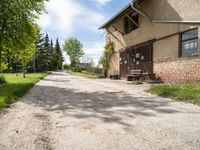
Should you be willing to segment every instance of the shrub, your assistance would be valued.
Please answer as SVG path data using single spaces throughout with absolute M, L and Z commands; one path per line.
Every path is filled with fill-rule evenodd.
M 82 69 L 79 67 L 73 67 L 70 69 L 74 72 L 82 72 Z
M 5 76 L 0 75 L 0 85 L 3 84 L 7 83 L 6 82 L 5 78 L 3 77 Z
M 64 69 L 70 70 L 69 69 L 71 68 L 70 65 L 66 64 L 63 65 Z
M 152 84 L 158 84 L 162 83 L 161 80 L 148 80 L 144 82 L 147 82 L 145 83 Z

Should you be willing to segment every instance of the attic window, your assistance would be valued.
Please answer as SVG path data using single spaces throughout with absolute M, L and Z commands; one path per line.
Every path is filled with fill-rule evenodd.
M 139 15 L 136 13 L 132 13 L 127 15 L 124 17 L 124 33 L 127 34 L 136 29 L 137 29 L 139 25 L 138 26 L 139 20 Z
M 181 56 L 184 57 L 197 56 L 198 54 L 198 29 L 193 29 L 182 33 L 181 36 Z

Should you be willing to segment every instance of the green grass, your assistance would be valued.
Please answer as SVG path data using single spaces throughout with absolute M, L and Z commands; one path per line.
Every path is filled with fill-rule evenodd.
M 36 83 L 41 79 L 45 77 L 48 74 L 44 73 L 37 73 L 33 74 L 26 74 L 26 78 L 23 78 L 23 75 L 19 73 L 17 77 L 16 74 L 4 74 L 5 80 L 6 78 L 6 83 L 0 85 L 0 111 L 4 110 L 2 109 L 8 107 L 9 107 L 10 104 L 14 102 L 20 97 L 24 95 L 27 91 L 29 89 Z
M 176 100 L 181 101 L 187 102 L 195 104 L 200 105 L 200 83 L 187 83 L 183 84 L 173 84 L 157 85 L 151 86 L 151 88 L 147 91 L 153 94 L 156 94 L 160 96 L 165 97 L 171 98 Z
M 75 76 L 79 76 L 93 79 L 97 79 L 97 76 L 95 74 L 84 72 L 69 72 L 68 74 Z

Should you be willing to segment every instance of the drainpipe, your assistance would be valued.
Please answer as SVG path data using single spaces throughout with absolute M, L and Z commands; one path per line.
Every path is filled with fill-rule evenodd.
M 138 0 L 133 0 L 131 3 L 131 8 L 135 11 L 139 13 L 141 15 L 149 19 L 151 21 L 149 22 L 158 23 L 163 23 L 178 24 L 176 23 L 181 24 L 200 24 L 200 21 L 190 20 L 166 20 L 156 19 L 150 16 L 144 12 L 143 12 L 137 8 L 135 6 L 134 8 L 134 3 Z
M 138 0 L 133 0 L 131 3 L 131 8 L 135 11 L 139 13 L 141 15 L 147 18 L 152 22 L 153 20 L 154 19 L 145 13 L 134 7 L 134 3 Z

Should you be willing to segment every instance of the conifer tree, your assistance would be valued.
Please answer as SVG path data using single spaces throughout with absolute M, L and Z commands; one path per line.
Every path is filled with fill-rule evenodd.
M 55 55 L 57 63 L 56 69 L 62 69 L 63 58 L 62 51 L 60 47 L 59 41 L 57 37 L 55 47 Z

